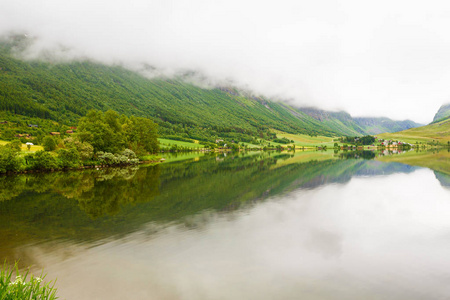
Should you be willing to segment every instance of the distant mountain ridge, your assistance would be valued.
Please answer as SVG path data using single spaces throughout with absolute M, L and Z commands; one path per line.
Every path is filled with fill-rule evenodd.
M 450 117 L 450 103 L 442 105 L 438 111 L 435 115 L 432 123 L 444 120 L 445 119 Z
M 412 128 L 423 126 L 422 124 L 419 124 L 410 120 L 397 121 L 384 117 L 353 117 L 348 113 L 344 111 L 336 112 L 332 112 L 309 107 L 307 108 L 300 108 L 298 109 L 315 119 L 325 124 L 331 128 L 344 132 L 348 135 L 358 135 L 365 134 L 374 135 L 382 133 L 391 133 L 406 130 Z
M 418 127 L 423 126 L 423 124 L 420 124 L 413 121 L 409 120 L 396 121 L 385 117 L 358 117 L 354 118 L 355 122 L 364 129 L 364 131 L 371 135 L 389 132 L 390 133 L 396 132 Z

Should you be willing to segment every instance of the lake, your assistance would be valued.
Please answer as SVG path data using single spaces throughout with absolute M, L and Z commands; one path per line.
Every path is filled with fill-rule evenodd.
M 161 164 L 122 169 L 107 169 L 0 177 L 0 259 L 17 260 L 22 268 L 30 266 L 34 273 L 46 272 L 48 280 L 57 278 L 58 295 L 63 299 L 365 299 L 450 299 L 450 152 L 443 150 L 431 152 L 384 153 L 364 152 L 274 152 L 218 155 L 200 154 L 174 155 Z

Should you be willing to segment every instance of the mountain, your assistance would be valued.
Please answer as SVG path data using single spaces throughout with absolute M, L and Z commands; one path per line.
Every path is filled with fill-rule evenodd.
M 396 132 L 418 127 L 423 126 L 423 124 L 419 124 L 412 121 L 411 120 L 395 121 L 388 118 L 382 117 L 375 118 L 371 117 L 358 117 L 353 119 L 365 132 L 371 135 L 377 135 L 377 134 L 389 132 L 389 133 Z
M 346 112 L 330 112 L 313 108 L 297 108 L 280 101 L 275 101 L 231 87 L 218 86 L 211 88 L 202 88 L 188 82 L 183 75 L 173 78 L 148 78 L 138 72 L 134 72 L 119 65 L 109 66 L 89 61 L 80 61 L 62 62 L 21 60 L 16 56 L 31 42 L 22 36 L 14 36 L 8 39 L 0 40 L 0 120 L 13 121 L 18 124 L 39 123 L 40 128 L 50 129 L 53 124 L 75 125 L 80 117 L 85 115 L 89 109 L 107 110 L 111 109 L 128 116 L 133 115 L 149 118 L 159 124 L 159 132 L 161 136 L 179 136 L 212 142 L 219 137 L 249 142 L 257 137 L 269 139 L 274 137 L 273 129 L 289 133 L 331 136 L 361 136 L 369 133 L 374 127 L 360 124 Z M 393 131 L 394 125 L 385 125 L 382 130 Z
M 413 143 L 429 143 L 434 144 L 438 143 L 442 145 L 450 145 L 450 103 L 442 106 L 436 114 L 432 123 L 428 125 L 410 129 L 394 133 L 388 133 L 379 135 L 379 137 L 384 139 L 399 140 L 404 142 Z
M 344 134 L 350 136 L 358 136 L 366 134 L 366 133 L 354 120 L 351 115 L 346 112 L 342 111 L 338 112 L 332 112 L 310 107 L 305 107 L 303 108 L 297 108 L 298 110 L 319 121 L 326 126 Z
M 340 131 L 333 129 L 284 103 L 271 101 L 263 97 L 251 96 L 236 89 L 226 87 L 202 88 L 186 82 L 181 76 L 177 78 L 149 78 L 120 66 L 108 66 L 87 61 L 74 61 L 66 63 L 56 63 L 40 61 L 26 61 L 16 58 L 13 50 L 15 40 L 0 43 L 0 121 L 19 115 L 24 117 L 21 122 L 29 122 L 29 118 L 52 120 L 64 124 L 72 125 L 90 109 L 106 110 L 111 109 L 123 114 L 141 116 L 150 118 L 159 124 L 161 136 L 176 135 L 202 140 L 214 140 L 218 137 L 225 137 L 241 141 L 249 141 L 254 137 L 268 138 L 272 136 L 270 128 L 290 133 L 332 136 L 341 135 Z
M 338 131 L 350 136 L 368 135 L 376 135 L 381 133 L 390 132 L 390 133 L 404 130 L 421 126 L 424 126 L 409 120 L 399 121 L 395 121 L 385 117 L 372 118 L 368 117 L 353 117 L 345 111 L 336 112 L 332 112 L 310 107 L 308 108 L 297 108 L 301 111 L 331 128 L 334 130 Z
M 398 140 L 410 143 L 431 143 L 433 144 L 438 143 L 442 145 L 448 145 L 450 142 L 450 118 L 448 118 L 422 127 L 412 128 L 404 131 L 392 133 L 381 134 L 377 136 L 384 139 Z
M 450 117 L 450 103 L 448 104 L 442 105 L 438 111 L 435 115 L 432 123 L 445 119 Z

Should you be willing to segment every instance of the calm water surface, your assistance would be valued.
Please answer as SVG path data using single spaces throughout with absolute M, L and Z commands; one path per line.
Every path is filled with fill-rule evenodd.
M 30 266 L 35 273 L 44 269 L 49 279 L 57 278 L 58 291 L 62 299 L 406 299 L 450 299 L 450 154 L 446 151 L 432 153 L 406 153 L 379 157 L 371 153 L 341 155 L 330 152 L 264 153 L 241 155 L 187 157 L 177 156 L 160 165 L 118 170 L 113 169 L 7 177 L 0 177 L 0 259 L 19 260 L 22 267 Z

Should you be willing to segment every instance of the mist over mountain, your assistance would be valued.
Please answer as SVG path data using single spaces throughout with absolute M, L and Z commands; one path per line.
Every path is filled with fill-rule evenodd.
M 418 1 L 382 1 L 372 2 L 352 0 L 344 1 L 284 1 L 282 5 L 275 5 L 272 1 L 234 0 L 208 2 L 203 0 L 135 1 L 116 0 L 106 5 L 103 1 L 71 0 L 62 1 L 54 0 L 31 1 L 27 0 L 3 0 L 0 12 L 0 34 L 23 33 L 35 42 L 25 53 L 28 59 L 47 57 L 54 61 L 78 61 L 86 59 L 109 65 L 119 64 L 136 69 L 145 64 L 154 68 L 152 76 L 160 74 L 168 76 L 187 70 L 193 70 L 202 74 L 212 83 L 233 82 L 234 86 L 247 89 L 271 99 L 292 99 L 290 105 L 303 107 L 316 106 L 329 111 L 347 110 L 352 116 L 384 116 L 398 120 L 410 119 L 422 123 L 429 123 L 440 105 L 448 100 L 450 75 L 447 71 L 450 66 L 449 20 L 450 2 L 434 1 L 425 5 Z
M 159 124 L 161 135 L 180 135 L 201 140 L 212 140 L 219 136 L 226 136 L 239 140 L 249 140 L 248 136 L 266 136 L 270 128 L 292 133 L 333 136 L 340 135 L 356 136 L 396 131 L 417 126 L 414 122 L 397 122 L 382 117 L 378 123 L 374 117 L 371 122 L 363 122 L 363 118 L 354 118 L 345 111 L 335 112 L 312 108 L 300 108 L 280 100 L 274 101 L 251 91 L 236 87 L 231 81 L 226 85 L 215 83 L 199 72 L 187 71 L 169 76 L 158 73 L 153 66 L 144 65 L 135 72 L 120 65 L 110 66 L 85 60 L 54 61 L 50 52 L 46 59 L 25 60 L 18 58 L 26 52 L 31 39 L 22 35 L 16 35 L 0 42 L 0 97 L 4 98 L 0 105 L 0 111 L 27 116 L 53 120 L 66 124 L 74 123 L 90 109 L 108 110 L 112 109 L 124 114 L 149 117 Z

